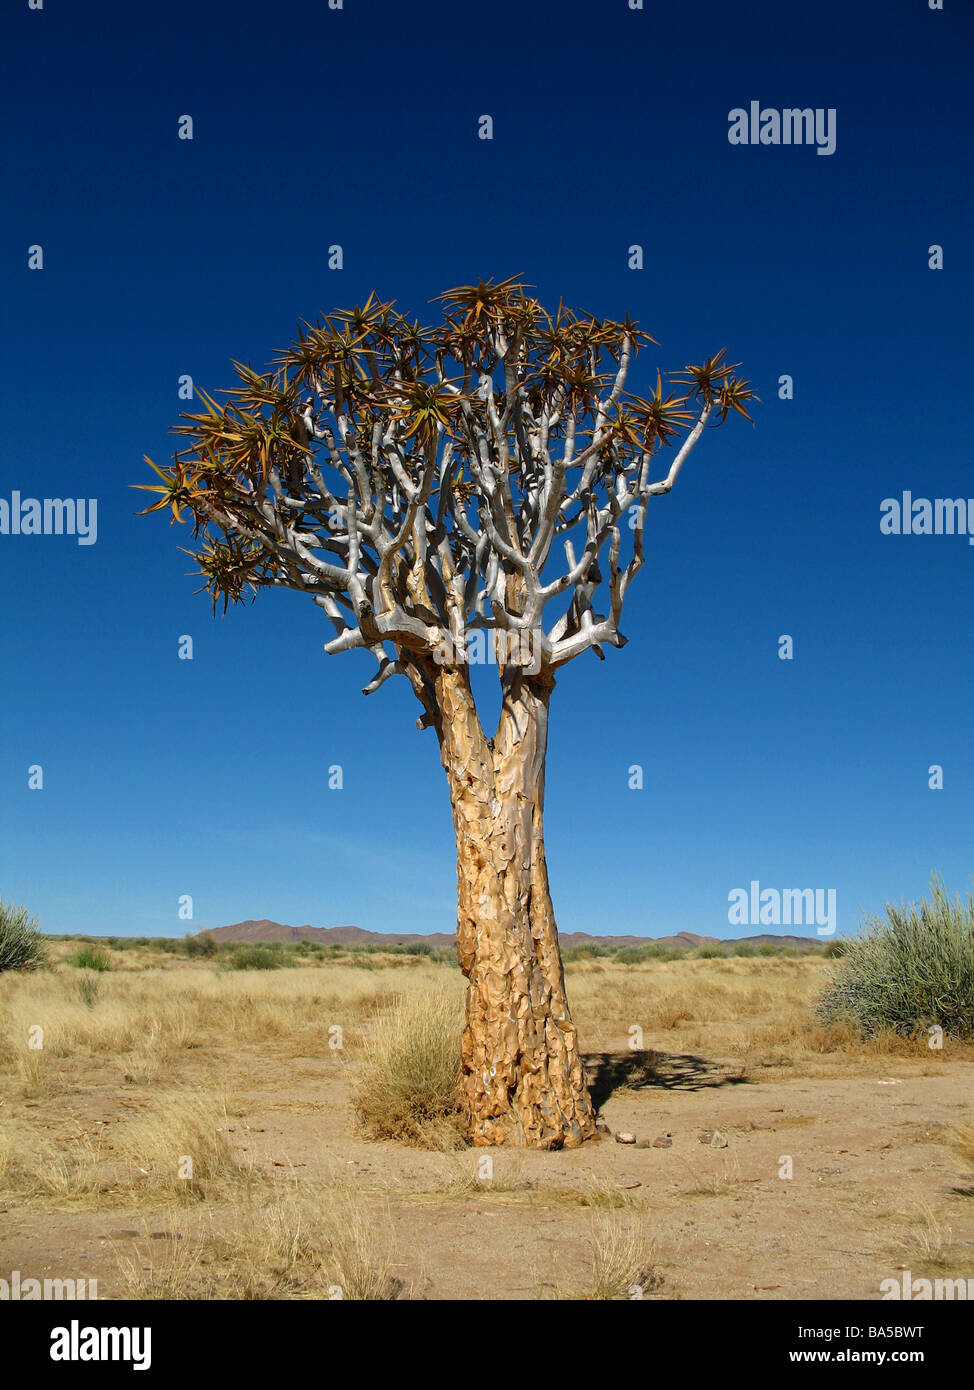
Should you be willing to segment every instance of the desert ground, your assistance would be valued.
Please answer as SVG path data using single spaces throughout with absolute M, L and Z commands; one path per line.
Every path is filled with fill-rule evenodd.
M 819 957 L 661 960 L 639 965 L 584 958 L 566 966 L 570 999 L 606 1132 L 579 1149 L 554 1153 L 464 1148 L 448 1127 L 426 1133 L 425 1146 L 365 1136 L 354 1101 L 369 1054 L 398 1010 L 434 1005 L 461 1024 L 463 980 L 455 965 L 418 956 L 340 953 L 271 970 L 228 970 L 218 962 L 150 951 L 106 949 L 111 970 L 78 969 L 70 963 L 72 943 L 58 942 L 47 970 L 0 976 L 0 1276 L 97 1279 L 101 1298 L 728 1299 L 878 1299 L 884 1277 L 974 1277 L 974 1046 L 886 1036 L 863 1043 L 843 1028 L 817 1025 L 812 1006 L 831 966 Z

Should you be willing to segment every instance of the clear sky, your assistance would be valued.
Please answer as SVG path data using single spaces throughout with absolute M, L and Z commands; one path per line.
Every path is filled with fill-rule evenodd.
M 814 5 L 606 0 L 470 4 L 348 0 L 335 12 L 321 0 L 46 3 L 42 12 L 13 0 L 3 18 L 2 458 L 0 496 L 98 498 L 97 543 L 81 547 L 72 536 L 0 536 L 4 673 L 0 685 L 0 893 L 36 910 L 46 931 L 170 935 L 250 918 L 408 932 L 454 929 L 455 854 L 446 785 L 432 732 L 416 732 L 417 702 L 404 680 L 362 697 L 375 663 L 364 654 L 323 655 L 332 629 L 308 597 L 272 592 L 216 621 L 179 547 L 190 535 L 159 516 L 137 520 L 143 453 L 168 458 L 181 373 L 210 391 L 232 384 L 231 357 L 263 367 L 305 319 L 378 293 L 412 316 L 433 317 L 430 297 L 453 284 L 520 273 L 544 302 L 636 319 L 661 343 L 641 354 L 636 385 L 728 345 L 764 403 L 701 441 L 672 494 L 650 504 L 646 564 L 626 603 L 627 648 L 574 662 L 560 674 L 551 716 L 545 841 L 561 929 L 659 935 L 682 929 L 727 937 L 763 929 L 728 926 L 728 893 L 744 886 L 835 889 L 840 933 L 885 900 L 921 895 L 934 868 L 962 892 L 974 873 L 974 755 L 972 739 L 974 549 L 965 536 L 880 534 L 884 497 L 974 498 L 970 427 L 972 11 L 959 0 L 820 0 Z M 750 105 L 834 109 L 836 147 L 730 144 L 728 114 Z M 182 634 L 194 637 L 195 660 L 177 659 Z M 28 247 L 43 246 L 43 270 L 28 270 Z M 345 268 L 329 270 L 326 247 L 338 243 Z M 493 116 L 494 140 L 477 139 L 481 115 Z M 182 894 L 193 896 L 193 923 L 177 917 Z M 328 790 L 328 766 L 339 763 L 345 787 Z M 794 660 L 779 660 L 780 635 L 794 638 Z M 929 246 L 943 246 L 943 270 L 928 269 Z M 643 790 L 627 787 L 632 764 L 644 767 Z M 793 377 L 794 399 L 778 399 L 781 375 Z M 628 268 L 631 245 L 643 247 L 644 269 Z M 930 765 L 943 766 L 943 789 L 928 787 Z M 43 790 L 27 787 L 32 765 L 43 767 Z M 187 113 L 195 138 L 176 137 Z

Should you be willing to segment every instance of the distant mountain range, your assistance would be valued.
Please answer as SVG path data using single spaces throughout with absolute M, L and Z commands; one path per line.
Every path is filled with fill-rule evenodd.
M 218 940 L 249 942 L 296 942 L 304 940 L 337 945 L 361 944 L 382 945 L 402 945 L 424 942 L 433 947 L 452 947 L 456 943 L 454 934 L 379 933 L 354 926 L 339 926 L 330 928 L 285 925 L 265 919 L 245 921 L 212 929 L 211 935 Z M 626 935 L 592 935 L 585 932 L 559 933 L 561 945 L 566 948 L 589 945 L 638 946 L 652 941 L 671 948 L 691 950 L 706 945 L 723 944 L 720 938 L 681 931 L 677 934 L 654 938 Z M 726 941 L 748 941 L 758 945 L 767 943 L 782 946 L 822 946 L 826 943 L 819 937 L 770 934 L 761 934 L 744 938 L 722 939 Z

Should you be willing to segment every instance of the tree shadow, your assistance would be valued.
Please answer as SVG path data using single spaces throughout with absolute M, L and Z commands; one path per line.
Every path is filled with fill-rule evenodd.
M 596 1109 L 600 1109 L 616 1090 L 623 1088 L 637 1090 L 649 1088 L 694 1090 L 746 1083 L 747 1077 L 743 1072 L 706 1058 L 690 1054 L 669 1054 L 648 1050 L 640 1051 L 589 1053 L 582 1056 L 591 1097 Z

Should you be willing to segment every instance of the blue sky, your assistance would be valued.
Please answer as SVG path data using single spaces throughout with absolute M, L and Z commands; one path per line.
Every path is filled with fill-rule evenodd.
M 210 391 L 231 384 L 230 357 L 264 365 L 304 318 L 364 300 L 371 288 L 421 319 L 436 292 L 481 277 L 522 274 L 542 300 L 640 320 L 661 344 L 640 356 L 638 385 L 727 345 L 763 398 L 753 428 L 738 420 L 704 438 L 671 494 L 650 505 L 646 565 L 626 603 L 626 650 L 575 661 L 559 675 L 550 728 L 545 842 L 560 928 L 570 932 L 750 934 L 727 924 L 728 892 L 748 885 L 836 889 L 840 932 L 889 899 L 921 895 L 934 868 L 961 891 L 974 875 L 974 755 L 971 740 L 973 549 L 963 536 L 881 536 L 880 503 L 887 496 L 974 497 L 970 428 L 971 211 L 969 77 L 974 21 L 955 0 L 932 12 L 924 0 L 780 5 L 549 3 L 478 6 L 280 0 L 276 6 L 168 0 L 153 7 L 91 0 L 83 6 L 12 7 L 4 19 L 3 435 L 0 495 L 97 497 L 98 540 L 0 535 L 4 665 L 0 702 L 0 894 L 31 905 L 47 931 L 182 935 L 179 896 L 192 895 L 195 927 L 249 918 L 403 931 L 453 930 L 455 854 L 448 800 L 433 733 L 416 733 L 413 692 L 399 680 L 364 699 L 371 658 L 322 654 L 332 630 L 308 598 L 272 592 L 216 621 L 188 572 L 188 530 L 137 516 L 143 456 L 168 457 L 182 372 Z M 837 150 L 729 144 L 728 112 L 749 105 L 836 109 Z M 27 270 L 27 247 L 44 246 L 44 270 Z M 180 635 L 194 636 L 195 660 L 176 659 Z M 477 140 L 481 114 L 494 116 L 494 141 Z M 780 634 L 793 635 L 795 660 L 778 660 Z M 193 115 L 194 140 L 176 138 L 180 115 Z M 327 269 L 331 243 L 344 247 L 344 270 Z M 929 245 L 944 246 L 944 269 L 928 269 Z M 794 400 L 777 399 L 781 374 L 794 377 Z M 626 786 L 631 764 L 644 766 L 643 791 Z M 645 269 L 627 268 L 631 244 L 643 246 Z M 343 790 L 327 789 L 331 764 L 344 767 Z M 44 790 L 27 789 L 32 764 L 44 767 Z M 928 788 L 929 765 L 943 765 L 944 789 Z

